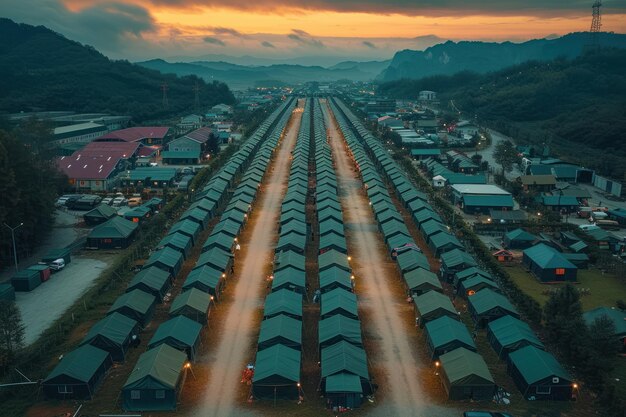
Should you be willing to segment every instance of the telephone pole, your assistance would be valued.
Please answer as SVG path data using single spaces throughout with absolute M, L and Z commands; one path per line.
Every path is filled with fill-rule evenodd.
M 161 86 L 162 94 L 163 92 L 162 101 L 162 105 L 164 109 L 167 109 L 169 107 L 169 103 L 168 99 L 167 92 L 169 89 L 168 85 L 165 81 Z

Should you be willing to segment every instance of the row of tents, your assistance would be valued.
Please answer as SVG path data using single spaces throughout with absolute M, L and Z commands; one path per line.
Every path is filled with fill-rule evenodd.
M 457 295 L 467 298 L 469 311 L 477 329 L 488 327 L 488 339 L 501 358 L 507 361 L 508 371 L 526 399 L 570 400 L 573 388 L 572 378 L 551 354 L 543 350 L 543 346 L 527 325 L 519 319 L 519 313 L 506 297 L 500 293 L 499 286 L 490 273 L 479 268 L 477 261 L 466 251 L 463 245 L 448 231 L 441 218 L 424 198 L 414 198 L 417 191 L 397 164 L 380 144 L 340 100 L 334 100 L 333 104 L 341 110 L 348 120 L 346 130 L 353 130 L 356 144 L 364 144 L 380 170 L 392 185 L 433 252 L 441 259 L 441 278 L 453 284 Z M 425 288 L 417 288 L 408 283 L 417 277 L 424 279 L 425 272 L 413 273 L 408 281 L 406 270 L 398 263 L 412 293 L 417 316 L 426 333 L 427 341 L 431 355 L 440 365 L 442 382 L 451 399 L 491 399 L 496 388 L 492 377 L 483 359 L 477 354 L 473 338 L 466 327 L 459 320 L 459 315 L 449 298 L 441 293 L 441 283 L 434 283 L 433 276 Z M 360 150 L 354 159 L 371 169 L 370 162 L 364 158 L 364 151 Z M 376 178 L 374 174 L 366 172 L 367 178 Z M 403 252 L 396 252 L 399 259 Z
M 319 243 L 318 274 L 320 282 L 321 302 L 321 310 L 318 335 L 321 375 L 320 389 L 326 398 L 328 408 L 342 408 L 354 409 L 361 405 L 365 396 L 372 394 L 374 389 L 370 381 L 367 358 L 363 345 L 360 320 L 358 314 L 357 299 L 353 291 L 353 283 L 354 277 L 350 268 L 342 214 L 337 192 L 338 186 L 332 159 L 331 148 L 327 140 L 323 114 L 319 100 L 315 100 L 314 115 L 315 156 L 316 170 L 316 212 L 319 228 Z
M 224 198 L 216 198 L 211 210 L 205 209 L 203 214 L 192 215 L 193 204 L 170 229 L 167 236 L 163 238 L 142 268 L 131 281 L 126 292 L 115 301 L 104 318 L 92 326 L 78 348 L 67 354 L 42 383 L 44 393 L 48 398 L 69 399 L 91 398 L 105 374 L 114 362 L 123 362 L 131 345 L 136 342 L 140 332 L 150 321 L 156 305 L 163 301 L 189 252 L 196 243 L 201 231 L 208 226 L 208 220 L 214 216 Z M 142 355 L 122 390 L 122 405 L 125 410 L 167 410 L 176 408 L 177 395 L 183 384 L 187 361 L 194 358 L 199 344 L 203 318 L 202 310 L 208 311 L 208 297 L 199 291 L 186 291 L 173 301 L 170 311 L 171 319 L 162 324 L 148 344 L 149 350 Z M 228 190 L 215 180 L 232 174 L 231 179 L 249 165 L 249 161 L 262 144 L 267 132 L 279 117 L 294 104 L 292 100 L 275 111 L 228 161 L 202 191 L 208 191 L 215 184 L 217 192 L 225 196 Z
M 274 266 L 271 278 L 271 293 L 265 298 L 264 315 L 258 339 L 254 373 L 243 377 L 251 379 L 253 397 L 259 399 L 278 399 L 295 400 L 301 397 L 300 383 L 302 350 L 302 321 L 303 299 L 306 295 L 305 251 L 308 233 L 305 215 L 308 190 L 308 164 L 310 149 L 311 112 L 310 100 L 306 100 L 295 146 L 293 150 L 287 189 L 282 203 L 279 224 L 279 238 L 275 251 Z

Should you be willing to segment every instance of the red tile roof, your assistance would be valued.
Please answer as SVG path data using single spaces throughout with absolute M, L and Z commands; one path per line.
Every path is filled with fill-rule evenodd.
M 99 141 L 113 141 L 136 142 L 146 138 L 163 139 L 167 134 L 169 130 L 169 127 L 133 127 L 111 132 L 97 139 Z
M 137 155 L 139 157 L 147 157 L 151 156 L 156 152 L 163 148 L 160 146 L 143 146 L 139 148 Z
M 137 152 L 140 145 L 139 143 L 115 142 L 91 142 L 82 149 L 73 153 L 71 156 L 65 156 L 57 159 L 57 164 L 62 171 L 71 179 L 85 180 L 92 179 L 107 179 L 115 169 L 120 160 L 130 158 Z

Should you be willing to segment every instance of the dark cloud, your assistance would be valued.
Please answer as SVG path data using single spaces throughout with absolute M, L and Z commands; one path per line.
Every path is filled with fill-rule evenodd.
M 373 43 L 369 41 L 363 41 L 362 44 L 367 47 L 371 49 L 377 49 L 376 45 Z
M 223 41 L 217 38 L 213 37 L 205 37 L 203 38 L 204 42 L 205 42 L 209 44 L 221 46 L 226 46 L 226 43 Z
M 275 45 L 268 41 L 265 41 L 261 42 L 261 44 L 263 47 L 270 48 L 276 48 Z
M 235 0 L 148 0 L 155 4 L 176 7 L 188 7 L 199 5 L 222 7 L 241 10 L 281 11 L 287 9 L 318 10 L 344 12 L 356 12 L 386 14 L 396 13 L 414 16 L 455 16 L 478 15 L 513 15 L 540 16 L 585 15 L 590 14 L 592 0 L 482 0 L 470 1 L 464 0 L 348 0 L 309 0 L 305 2 L 298 2 L 296 6 L 292 0 L 263 0 L 259 1 Z M 624 13 L 626 9 L 626 2 L 619 0 L 605 0 L 604 13 Z
M 244 34 L 233 28 L 219 27 L 214 27 L 211 29 L 214 34 L 219 35 L 229 35 L 234 37 L 243 38 L 247 38 L 247 35 Z
M 323 42 L 314 38 L 305 31 L 296 29 L 292 29 L 292 33 L 286 36 L 290 39 L 296 42 L 301 45 L 305 46 L 309 46 L 317 48 L 324 48 L 325 46 Z

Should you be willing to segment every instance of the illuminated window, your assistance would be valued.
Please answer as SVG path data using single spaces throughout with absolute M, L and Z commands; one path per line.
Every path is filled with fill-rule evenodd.
M 557 268 L 556 271 L 556 275 L 563 276 L 561 275 L 565 275 L 565 269 L 563 268 Z

